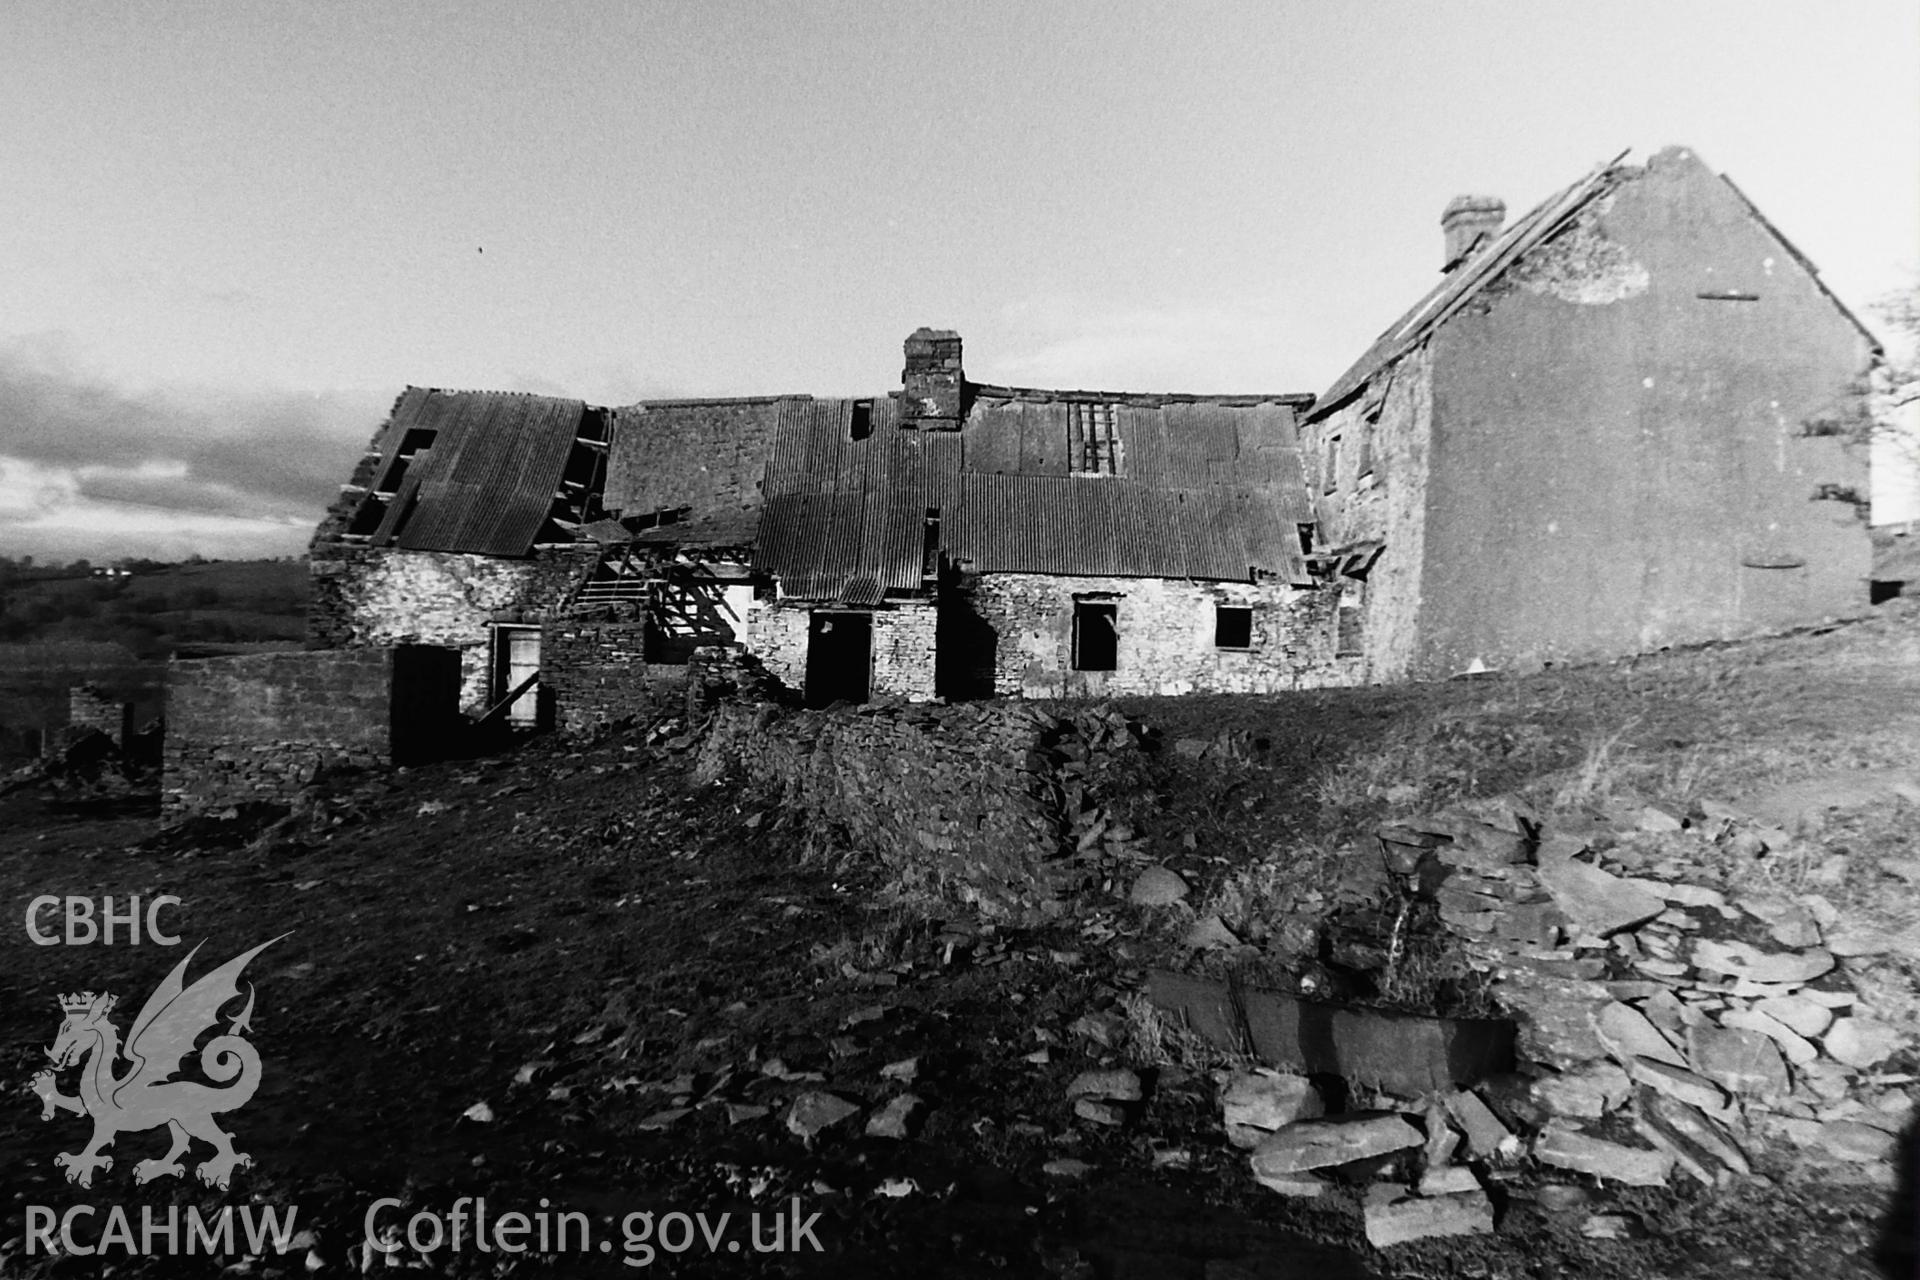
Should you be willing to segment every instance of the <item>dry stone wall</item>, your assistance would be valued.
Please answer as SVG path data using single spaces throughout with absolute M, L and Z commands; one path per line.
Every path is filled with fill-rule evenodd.
M 341 767 L 367 768 L 429 757 L 451 731 L 457 675 L 456 656 L 447 650 L 362 648 L 325 651 L 284 652 L 176 662 L 169 666 L 162 792 L 163 809 L 171 814 L 254 801 L 284 802 L 327 770 Z
M 1335 657 L 1334 593 L 1276 583 L 1197 582 L 1161 579 L 1074 577 L 994 573 L 973 579 L 964 590 L 966 605 L 993 632 L 992 690 L 996 695 L 1040 698 L 1183 694 L 1196 691 L 1261 693 L 1356 683 L 1358 661 Z M 1118 640 L 1115 670 L 1073 670 L 1073 631 L 1076 598 L 1114 606 Z M 1252 643 L 1244 649 L 1216 647 L 1216 607 L 1243 607 L 1252 609 Z

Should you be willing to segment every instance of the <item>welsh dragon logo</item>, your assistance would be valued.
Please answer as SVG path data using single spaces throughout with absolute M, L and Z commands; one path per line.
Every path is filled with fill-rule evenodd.
M 238 978 L 247 963 L 279 937 L 243 953 L 185 987 L 183 977 L 199 946 L 182 959 L 145 1002 L 122 1049 L 117 1028 L 107 1019 L 117 1002 L 113 994 L 86 992 L 59 997 L 64 1017 L 54 1044 L 47 1051 L 53 1067 L 36 1073 L 31 1087 L 42 1100 L 42 1121 L 62 1110 L 91 1117 L 95 1130 L 83 1151 L 55 1156 L 68 1181 L 90 1188 L 95 1170 L 111 1170 L 113 1158 L 102 1153 L 122 1133 L 167 1126 L 173 1145 L 163 1158 L 140 1160 L 133 1168 L 136 1184 L 186 1172 L 180 1160 L 195 1137 L 215 1147 L 215 1154 L 199 1163 L 196 1174 L 208 1187 L 228 1188 L 233 1170 L 253 1163 L 215 1122 L 214 1115 L 239 1109 L 253 1097 L 262 1075 L 258 1053 L 242 1033 L 249 1032 L 255 997 L 249 983 L 245 1008 L 198 1053 L 201 1070 L 215 1085 L 173 1078 L 203 1032 L 218 1025 L 220 1008 L 239 996 Z M 77 1097 L 58 1092 L 55 1072 L 82 1062 Z M 114 1072 L 122 1056 L 130 1064 L 121 1075 Z

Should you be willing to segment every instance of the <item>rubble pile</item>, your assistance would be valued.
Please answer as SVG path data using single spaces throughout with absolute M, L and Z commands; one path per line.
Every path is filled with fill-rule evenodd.
M 1267 1072 L 1224 1076 L 1220 1102 L 1230 1141 L 1250 1149 L 1254 1178 L 1285 1196 L 1321 1196 L 1329 1170 L 1374 1172 L 1364 1199 L 1367 1236 L 1375 1245 L 1494 1229 L 1486 1184 L 1513 1179 L 1523 1167 L 1549 1184 L 1575 1174 L 1625 1186 L 1661 1187 L 1683 1178 L 1718 1187 L 1759 1175 L 1892 1188 L 1901 1136 L 1913 1127 L 1920 1072 L 1920 922 L 1897 891 L 1920 882 L 1920 858 L 1837 853 L 1779 824 L 1718 804 L 1681 814 L 1639 804 L 1557 815 L 1544 824 L 1519 805 L 1485 802 L 1378 832 L 1384 878 L 1437 905 L 1439 917 L 1518 1025 L 1517 1074 L 1420 1099 L 1377 1099 L 1384 1112 L 1328 1116 L 1305 1080 Z M 1624 1230 L 1620 1215 L 1589 1211 L 1582 1228 L 1597 1238 Z
M 878 859 L 914 888 L 967 903 L 988 916 L 1022 918 L 1058 915 L 1066 896 L 1094 883 L 1110 886 L 1118 868 L 1145 862 L 1144 841 L 1103 802 L 1100 789 L 1125 776 L 1137 740 L 1123 715 L 1097 706 L 1061 716 L 1024 704 L 933 705 L 886 701 L 823 711 L 800 711 L 775 705 L 722 702 L 714 708 L 693 767 L 696 786 L 735 781 L 806 821 L 808 828 L 847 852 Z

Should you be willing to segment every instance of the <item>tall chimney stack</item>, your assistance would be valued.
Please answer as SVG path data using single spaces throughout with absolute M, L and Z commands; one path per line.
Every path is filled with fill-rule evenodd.
M 960 425 L 964 379 L 962 364 L 962 340 L 956 332 L 922 327 L 916 330 L 904 343 L 902 423 L 917 425 L 924 429 L 958 429 Z
M 1443 273 L 1452 271 L 1482 250 L 1500 233 L 1506 210 L 1504 202 L 1495 197 L 1463 195 L 1452 199 L 1446 206 L 1441 219 L 1444 237 Z

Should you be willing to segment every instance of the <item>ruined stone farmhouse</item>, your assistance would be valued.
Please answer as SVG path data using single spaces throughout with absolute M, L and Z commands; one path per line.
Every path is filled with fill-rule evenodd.
M 1339 654 L 1329 595 L 1309 568 L 1313 516 L 1296 443 L 1295 417 L 1310 395 L 1212 397 L 1047 391 L 977 384 L 965 379 L 959 336 L 924 328 L 907 339 L 901 388 L 865 399 L 784 397 L 654 402 L 607 410 L 543 397 L 408 389 L 313 542 L 313 639 L 320 647 L 425 644 L 463 652 L 463 705 L 475 713 L 511 698 L 511 715 L 577 726 L 621 715 L 679 681 L 694 647 L 737 643 L 810 701 L 1280 690 L 1352 680 L 1358 664 Z
M 1667 149 L 1641 167 L 1608 162 L 1509 224 L 1499 201 L 1464 196 L 1446 208 L 1441 281 L 1322 396 L 1151 394 L 1023 389 L 970 381 L 957 334 L 925 328 L 908 337 L 900 386 L 863 399 L 790 395 L 595 406 L 544 396 L 412 388 L 401 395 L 314 537 L 310 647 L 327 653 L 417 645 L 455 652 L 460 711 L 579 730 L 625 718 L 680 692 L 696 647 L 733 645 L 810 702 L 1257 692 L 1536 666 L 1779 629 L 1853 611 L 1866 602 L 1865 458 L 1848 447 L 1845 426 L 1876 344 L 1738 189 L 1684 149 Z
M 1641 167 L 1605 163 L 1508 225 L 1499 200 L 1463 196 L 1445 209 L 1443 277 L 1306 412 L 1303 436 L 1321 540 L 1343 556 L 1342 617 L 1351 614 L 1369 681 L 1435 678 L 1477 667 L 1516 669 L 1768 632 L 1851 612 L 1866 604 L 1871 554 L 1863 508 L 1868 460 L 1845 429 L 1879 346 L 1797 251 L 1734 186 L 1685 148 L 1666 148 Z

